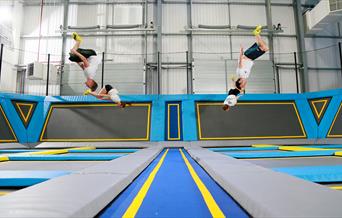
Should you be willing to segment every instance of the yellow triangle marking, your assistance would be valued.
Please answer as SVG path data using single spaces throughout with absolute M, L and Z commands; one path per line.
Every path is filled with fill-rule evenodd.
M 322 100 L 319 100 L 311 101 L 311 103 L 318 118 L 319 120 L 327 104 L 328 100 L 326 99 Z M 324 103 L 322 108 L 320 112 L 318 112 L 315 104 L 318 103 L 322 103 L 322 102 Z
M 26 124 L 28 120 L 28 119 L 30 116 L 32 111 L 33 105 L 32 103 L 16 103 L 16 105 L 20 112 L 20 114 L 24 120 L 25 122 Z M 26 113 L 26 117 L 24 114 L 21 108 L 21 106 L 29 106 L 30 108 L 27 114 Z

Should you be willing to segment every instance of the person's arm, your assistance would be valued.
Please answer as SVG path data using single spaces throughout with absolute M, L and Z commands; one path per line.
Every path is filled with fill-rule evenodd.
M 110 95 L 106 94 L 99 94 L 95 92 L 90 92 L 89 94 L 99 99 L 106 100 L 106 99 L 110 99 Z
M 239 61 L 239 68 L 241 69 L 243 66 L 242 62 L 243 56 L 244 50 L 243 52 L 243 48 L 244 47 L 240 46 L 240 50 Z
M 89 67 L 89 63 L 87 59 L 81 54 L 76 50 L 75 49 L 71 49 L 71 53 L 76 55 L 80 58 L 83 63 L 83 65 L 82 69 L 84 69 L 88 67 Z
M 242 90 L 244 90 L 246 86 L 247 82 L 247 79 L 241 78 L 240 79 L 240 86 Z
M 85 68 L 83 64 L 83 62 L 81 63 L 77 63 L 84 71 Z

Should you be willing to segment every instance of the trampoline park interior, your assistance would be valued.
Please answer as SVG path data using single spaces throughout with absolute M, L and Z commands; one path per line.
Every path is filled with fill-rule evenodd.
M 302 218 L 315 217 L 342 217 L 342 50 L 341 42 L 342 0 L 0 0 L 0 217 L 266 217 Z M 74 42 L 71 36 L 76 31 L 83 39 L 81 47 L 95 50 L 101 59 L 95 78 L 101 88 L 108 83 L 118 90 L 122 101 L 132 103 L 123 109 L 111 101 L 83 95 L 85 78 L 81 69 L 67 58 Z M 234 85 L 230 79 L 235 74 L 241 45 L 245 50 L 255 42 L 252 30 L 258 25 L 262 26 L 262 37 L 270 49 L 255 62 L 245 90 L 237 104 L 228 111 L 222 110 L 223 102 Z

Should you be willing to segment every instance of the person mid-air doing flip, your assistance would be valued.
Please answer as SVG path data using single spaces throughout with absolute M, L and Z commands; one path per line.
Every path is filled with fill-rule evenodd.
M 91 49 L 86 49 L 80 48 L 80 45 L 82 41 L 82 39 L 75 31 L 73 34 L 72 32 L 72 37 L 75 41 L 75 43 L 73 47 L 70 51 L 70 55 L 69 60 L 73 62 L 75 62 L 80 66 L 83 71 L 86 78 L 86 80 L 85 85 L 92 91 L 96 91 L 98 85 L 94 79 L 96 74 L 96 72 L 101 61 L 101 60 L 97 55 L 95 51 Z
M 223 110 L 228 111 L 231 107 L 236 105 L 241 93 L 244 92 L 247 83 L 247 79 L 249 78 L 255 60 L 267 52 L 269 49 L 265 42 L 263 40 L 260 35 L 263 27 L 259 25 L 254 29 L 253 33 L 255 37 L 256 42 L 248 49 L 245 52 L 242 45 L 240 49 L 240 54 L 239 58 L 238 65 L 236 72 L 237 79 L 234 83 L 235 87 L 234 89 L 230 89 L 227 97 L 224 102 Z

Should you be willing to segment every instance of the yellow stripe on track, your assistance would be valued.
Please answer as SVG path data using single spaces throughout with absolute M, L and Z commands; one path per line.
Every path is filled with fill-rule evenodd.
M 340 151 L 336 152 L 333 154 L 336 156 L 342 156 L 342 152 Z
M 85 147 L 79 147 L 63 149 L 57 149 L 51 150 L 37 151 L 29 152 L 17 153 L 20 155 L 53 155 L 64 154 L 69 153 L 70 150 L 93 150 L 97 148 L 93 146 L 87 146 Z
M 336 190 L 342 190 L 342 186 L 332 186 L 329 188 Z
M 335 150 L 339 150 L 337 149 L 332 149 L 316 148 L 311 147 L 297 146 L 279 146 L 279 150 L 290 151 L 320 151 Z
M 0 156 L 0 162 L 4 161 L 8 161 L 10 159 L 6 156 Z
M 187 166 L 190 173 L 197 186 L 200 191 L 205 202 L 213 218 L 225 217 L 224 213 L 221 210 L 214 199 L 209 191 L 199 177 L 186 157 L 183 152 L 182 149 L 179 149 L 179 150 L 186 165 Z
M 252 145 L 251 146 L 251 147 L 258 148 L 264 148 L 273 147 L 271 148 L 275 147 L 278 147 L 278 145 L 266 144 L 254 144 Z
M 0 192 L 0 196 L 4 196 L 5 195 L 9 193 L 7 192 Z
M 130 205 L 126 211 L 123 216 L 123 218 L 131 218 L 135 217 L 147 193 L 154 179 L 164 160 L 169 150 L 170 149 L 167 149 L 161 158 L 158 163 L 150 174 L 149 176 Z
M 72 150 L 94 150 L 97 148 L 94 146 L 86 146 L 84 147 L 79 147 L 67 149 L 69 150 L 67 151 Z
M 18 155 L 50 155 L 63 154 L 68 153 L 68 149 L 60 149 L 56 150 L 52 150 L 38 151 L 30 152 L 18 153 Z

